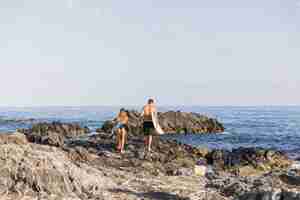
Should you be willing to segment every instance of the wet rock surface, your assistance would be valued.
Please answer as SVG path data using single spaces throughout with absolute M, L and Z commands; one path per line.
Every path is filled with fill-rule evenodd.
M 199 133 L 197 134 L 206 133 L 220 133 L 224 131 L 224 126 L 220 122 L 213 118 L 208 117 L 197 113 L 192 113 L 180 112 L 168 111 L 170 112 L 158 113 L 159 122 L 163 130 L 167 133 Z M 134 111 L 129 111 L 129 125 L 131 132 L 135 135 L 142 135 L 142 124 L 141 113 Z M 98 129 L 97 132 L 110 132 L 113 127 L 116 123 L 116 119 L 112 120 L 106 121 L 101 129 Z

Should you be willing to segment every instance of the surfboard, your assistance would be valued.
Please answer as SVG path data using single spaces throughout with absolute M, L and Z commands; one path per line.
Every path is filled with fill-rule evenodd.
M 158 117 L 157 113 L 152 112 L 152 119 L 155 129 L 158 134 L 164 134 L 164 131 L 163 130 L 159 124 Z

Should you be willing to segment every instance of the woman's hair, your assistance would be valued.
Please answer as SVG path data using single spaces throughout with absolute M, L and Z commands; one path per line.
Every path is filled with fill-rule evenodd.
M 154 99 L 149 99 L 148 102 L 148 104 L 150 104 L 154 103 Z
M 129 111 L 124 108 L 121 108 L 119 113 L 123 113 L 122 112 L 126 113 L 127 116 L 129 116 Z

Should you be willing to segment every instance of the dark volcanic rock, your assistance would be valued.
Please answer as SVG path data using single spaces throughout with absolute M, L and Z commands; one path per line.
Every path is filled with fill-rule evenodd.
M 178 112 L 170 111 L 168 112 L 158 114 L 159 118 L 159 122 L 163 130 L 167 133 L 219 133 L 224 131 L 223 125 L 215 119 L 202 115 L 195 113 Z M 138 135 L 142 133 L 142 119 L 140 113 L 135 111 L 129 111 L 129 120 L 130 132 L 135 135 Z M 112 120 L 106 121 L 101 129 L 96 130 L 99 132 L 110 132 L 116 123 L 116 119 Z
M 46 144 L 52 146 L 62 147 L 64 144 L 65 139 L 73 138 L 76 137 L 84 135 L 90 132 L 88 128 L 87 127 L 83 128 L 76 124 L 66 123 L 54 122 L 52 123 L 42 123 L 34 124 L 31 129 L 20 130 L 27 136 L 27 137 L 30 142 L 41 144 Z
M 269 150 L 260 148 L 240 148 L 231 150 L 233 151 L 221 150 L 214 150 L 206 156 L 209 164 L 213 165 L 215 169 L 223 170 L 227 169 L 228 170 L 232 170 L 236 173 L 241 174 L 254 174 L 260 171 L 268 171 L 272 169 L 283 169 L 289 167 L 292 163 L 290 159 L 283 153 L 278 151 Z

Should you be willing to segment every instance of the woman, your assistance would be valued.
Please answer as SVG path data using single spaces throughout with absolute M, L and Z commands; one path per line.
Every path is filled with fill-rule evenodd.
M 116 126 L 115 126 L 113 130 L 117 132 L 116 142 L 117 146 L 117 151 L 123 154 L 124 153 L 124 149 L 127 133 L 129 129 L 128 126 L 128 111 L 122 108 L 119 113 L 117 118 L 117 122 L 118 122 Z

